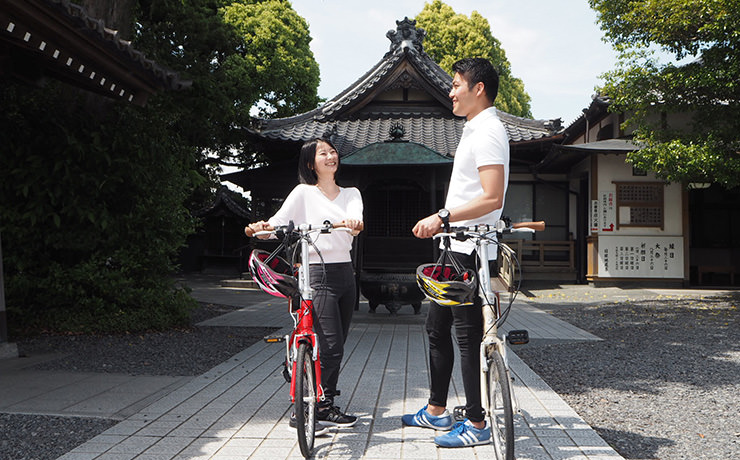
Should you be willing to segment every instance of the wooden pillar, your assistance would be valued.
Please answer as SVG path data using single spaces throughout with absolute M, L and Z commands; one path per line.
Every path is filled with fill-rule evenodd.
M 8 343 L 6 308 L 4 290 L 4 278 L 2 258 L 2 242 L 0 236 L 0 359 L 11 358 L 18 358 L 18 352 L 17 345 L 15 344 Z
M 7 320 L 5 299 L 4 284 L 3 260 L 2 255 L 2 240 L 0 234 L 0 345 L 8 341 L 7 328 Z
M 588 282 L 593 282 L 598 276 L 598 240 L 599 234 L 597 231 L 586 238 L 587 248 L 587 267 L 586 278 Z M 596 154 L 592 154 L 590 164 L 590 178 L 591 182 L 590 193 L 590 198 L 589 205 L 591 200 L 598 199 L 598 158 Z

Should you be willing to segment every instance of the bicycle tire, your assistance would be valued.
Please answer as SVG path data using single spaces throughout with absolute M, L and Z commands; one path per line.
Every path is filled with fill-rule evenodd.
M 311 347 L 309 343 L 300 343 L 298 349 L 296 361 L 295 384 L 295 399 L 294 408 L 296 419 L 298 442 L 302 455 L 306 458 L 311 457 L 314 444 L 317 402 L 315 373 L 314 364 Z
M 487 389 L 489 401 L 488 415 L 494 452 L 496 460 L 514 460 L 514 428 L 511 389 L 503 358 L 499 352 L 494 349 L 488 359 Z

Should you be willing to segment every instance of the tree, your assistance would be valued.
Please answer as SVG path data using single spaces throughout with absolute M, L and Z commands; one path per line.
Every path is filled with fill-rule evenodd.
M 427 34 L 424 43 L 424 50 L 446 71 L 450 74 L 453 63 L 464 57 L 483 57 L 489 59 L 499 73 L 500 78 L 499 91 L 495 103 L 498 109 L 517 116 L 531 118 L 530 96 L 525 92 L 523 81 L 512 76 L 509 63 L 499 41 L 492 34 L 488 21 L 476 11 L 472 12 L 469 18 L 462 14 L 456 14 L 452 8 L 439 0 L 435 0 L 430 3 L 426 3 L 422 11 L 416 16 L 417 26 L 426 30 Z
M 740 13 L 736 0 L 588 0 L 609 40 L 620 55 L 618 68 L 605 75 L 605 84 L 601 91 L 613 101 L 609 110 L 626 113 L 625 127 L 635 129 L 635 139 L 646 147 L 628 156 L 629 161 L 641 169 L 654 171 L 659 177 L 676 182 L 715 182 L 729 188 L 740 185 L 740 137 L 736 128 L 740 125 Z M 660 50 L 675 57 L 677 61 L 689 59 L 689 64 L 660 63 L 655 50 Z M 686 126 L 673 126 L 668 122 L 676 114 L 689 115 L 691 122 Z
M 206 154 L 201 159 L 204 163 L 215 162 L 243 165 L 254 161 L 243 130 L 251 124 L 251 112 L 257 108 L 261 117 L 283 117 L 313 109 L 318 105 L 319 67 L 309 47 L 311 39 L 306 21 L 295 12 L 287 0 L 183 0 L 176 2 L 165 0 L 140 0 L 140 10 L 137 17 L 138 31 L 134 43 L 159 63 L 181 72 L 193 81 L 192 90 L 168 95 L 168 111 L 178 114 L 174 119 L 175 129 L 187 136 L 187 142 Z
M 146 56 L 194 81 L 191 90 L 155 94 L 143 108 L 78 91 L 53 80 L 42 90 L 6 81 L 0 86 L 0 128 L 2 143 L 0 175 L 0 228 L 3 238 L 9 324 L 15 329 L 116 332 L 163 328 L 187 323 L 192 300 L 172 279 L 177 252 L 195 225 L 186 205 L 203 206 L 194 202 L 194 192 L 208 187 L 213 172 L 208 159 L 213 152 L 227 159 L 237 149 L 249 152 L 243 137 L 251 109 L 261 101 L 263 109 L 280 117 L 317 106 L 318 68 L 308 48 L 310 38 L 306 24 L 284 0 L 247 1 L 205 0 L 85 0 L 86 4 Z

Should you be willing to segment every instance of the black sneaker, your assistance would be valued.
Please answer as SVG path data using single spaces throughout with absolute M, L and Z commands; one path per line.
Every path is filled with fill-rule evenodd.
M 317 420 L 315 424 L 314 431 L 314 436 L 321 436 L 327 434 L 329 430 L 329 427 L 321 423 Z M 292 429 L 296 429 L 297 425 L 296 421 L 295 414 L 291 414 L 289 422 L 289 427 Z
M 355 425 L 358 417 L 342 413 L 338 407 L 333 405 L 325 409 L 320 409 L 317 413 L 317 420 L 321 423 L 325 425 L 341 427 L 351 427 Z

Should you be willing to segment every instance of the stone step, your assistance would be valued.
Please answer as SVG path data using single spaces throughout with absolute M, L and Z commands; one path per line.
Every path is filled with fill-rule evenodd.
M 241 288 L 250 289 L 259 289 L 257 283 L 251 279 L 225 279 L 220 281 L 220 285 L 223 287 Z

